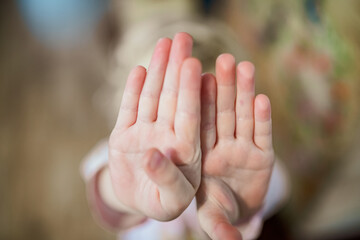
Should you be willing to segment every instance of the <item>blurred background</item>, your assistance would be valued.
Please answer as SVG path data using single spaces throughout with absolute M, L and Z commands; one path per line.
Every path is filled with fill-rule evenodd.
M 268 94 L 272 102 L 275 151 L 288 169 L 292 189 L 290 199 L 282 210 L 266 222 L 260 239 L 360 239 L 360 124 L 360 13 L 360 1 L 314 0 L 276 0 L 272 1 L 250 0 L 2 0 L 0 11 L 0 239 L 115 239 L 114 235 L 103 231 L 92 219 L 86 200 L 85 189 L 79 171 L 81 160 L 98 141 L 108 136 L 114 123 L 124 80 L 131 66 L 146 62 L 152 50 L 149 46 L 159 37 L 167 36 L 178 30 L 194 32 L 195 46 L 194 54 L 203 61 L 207 70 L 211 71 L 217 54 L 226 51 L 233 52 L 238 60 L 253 60 L 257 69 L 257 92 Z

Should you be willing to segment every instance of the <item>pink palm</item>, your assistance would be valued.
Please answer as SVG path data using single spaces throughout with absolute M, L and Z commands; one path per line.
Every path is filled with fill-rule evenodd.
M 236 78 L 235 73 L 235 60 L 230 54 L 223 54 L 217 59 L 216 68 L 216 78 L 210 74 L 203 76 L 202 99 L 202 123 L 201 138 L 203 158 L 202 183 L 197 194 L 199 221 L 204 230 L 214 239 L 241 239 L 240 233 L 233 225 L 250 218 L 261 207 L 264 200 L 271 174 L 274 158 L 272 144 L 270 108 L 270 103 L 266 95 L 258 95 L 255 99 L 254 88 L 254 67 L 249 61 L 238 64 Z
M 184 33 L 180 33 L 175 36 L 173 44 L 170 39 L 159 39 L 147 74 L 143 67 L 136 67 L 129 76 L 119 114 L 117 123 L 110 137 L 109 146 L 110 171 L 114 190 L 119 200 L 132 211 L 160 220 L 169 220 L 175 218 L 186 208 L 193 198 L 200 183 L 201 154 L 200 147 L 200 99 L 201 77 L 201 65 L 198 60 L 191 58 L 192 40 L 190 36 Z

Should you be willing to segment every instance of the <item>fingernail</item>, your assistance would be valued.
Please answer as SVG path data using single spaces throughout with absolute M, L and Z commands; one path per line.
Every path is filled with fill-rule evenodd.
M 151 159 L 149 163 L 149 169 L 153 171 L 154 171 L 160 168 L 164 162 L 164 158 L 162 154 L 160 152 L 156 151 L 154 151 L 151 156 Z

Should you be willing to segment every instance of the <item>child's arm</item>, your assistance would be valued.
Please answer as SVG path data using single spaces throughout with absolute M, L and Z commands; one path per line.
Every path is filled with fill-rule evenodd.
M 199 220 L 202 227 L 212 239 L 250 239 L 255 238 L 262 223 L 262 214 L 258 212 L 262 207 L 267 191 L 274 162 L 274 153 L 272 145 L 270 100 L 264 95 L 255 96 L 254 67 L 250 62 L 241 62 L 236 68 L 234 57 L 228 54 L 224 54 L 218 57 L 216 64 L 216 77 L 208 73 L 203 77 L 202 100 L 202 126 L 201 137 L 203 158 L 202 181 L 197 196 Z M 251 231 L 246 230 L 250 225 L 255 228 Z

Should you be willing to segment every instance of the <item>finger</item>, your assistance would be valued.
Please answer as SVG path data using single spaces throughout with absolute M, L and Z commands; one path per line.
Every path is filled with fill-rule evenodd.
M 211 201 L 206 201 L 206 203 L 201 206 L 198 210 L 199 223 L 202 229 L 208 234 L 211 239 L 216 240 L 220 240 L 224 239 L 231 240 L 242 240 L 242 236 L 236 227 L 232 225 L 226 216 L 218 206 L 210 202 Z
M 216 65 L 217 96 L 217 110 L 216 115 L 217 120 L 216 122 L 218 138 L 233 138 L 235 131 L 235 60 L 233 56 L 229 54 L 222 54 L 217 58 Z
M 254 75 L 255 69 L 253 64 L 249 62 L 245 61 L 238 64 L 237 69 L 237 87 L 236 110 L 236 137 L 242 137 L 248 139 L 252 139 L 253 135 L 254 124 L 253 117 L 253 104 L 255 91 L 254 80 Z
M 216 82 L 215 77 L 211 74 L 204 74 L 202 77 L 201 100 L 201 147 L 204 153 L 209 149 L 213 148 L 216 142 Z
M 255 123 L 254 138 L 254 142 L 260 149 L 264 150 L 268 150 L 272 149 L 272 133 L 271 110 L 271 106 L 269 98 L 266 95 L 260 94 L 256 97 L 255 102 Z
M 136 66 L 130 73 L 128 77 L 127 81 L 123 95 L 121 104 L 117 121 L 115 128 L 120 129 L 124 129 L 129 127 L 136 122 L 140 94 L 143 87 L 144 82 L 146 75 L 146 69 L 141 66 Z
M 139 115 L 138 119 L 146 122 L 150 122 L 156 120 L 157 114 L 158 103 L 160 94 L 167 65 L 172 39 L 164 38 L 159 40 L 155 48 L 154 54 L 153 54 L 149 68 L 142 91 L 140 97 L 139 108 L 138 115 Z
M 159 190 L 159 195 L 161 204 L 163 208 L 168 215 L 164 216 L 159 215 L 157 216 L 149 216 L 159 220 L 171 220 L 171 218 L 174 218 L 181 214 L 190 203 L 194 197 L 195 193 L 195 190 L 191 184 L 173 162 L 165 157 L 161 152 L 156 149 L 150 149 L 147 153 L 145 157 L 145 170 L 150 179 L 156 184 Z
M 175 132 L 178 137 L 183 140 L 192 144 L 194 144 L 200 137 L 200 102 L 201 80 L 201 65 L 200 61 L 194 58 L 189 58 L 184 61 L 181 70 L 180 77 L 179 92 L 174 126 Z
M 161 93 L 160 97 L 158 115 L 158 121 L 165 122 L 173 127 L 174 119 L 176 110 L 177 100 L 179 85 L 179 78 L 181 66 L 184 60 L 190 57 L 192 52 L 192 45 L 193 41 L 191 36 L 186 33 L 179 33 L 175 35 L 172 46 L 170 52 L 169 61 L 167 69 L 165 76 L 164 83 Z

